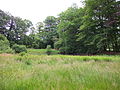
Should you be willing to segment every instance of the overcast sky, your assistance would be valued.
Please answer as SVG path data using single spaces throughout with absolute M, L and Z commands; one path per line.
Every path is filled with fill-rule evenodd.
M 4 11 L 10 12 L 13 16 L 18 16 L 24 19 L 28 19 L 32 21 L 35 24 L 40 21 L 42 22 L 47 16 L 56 16 L 61 12 L 65 10 L 69 7 L 74 3 L 75 3 L 79 6 L 82 6 L 82 3 L 80 1 L 82 0 L 0 0 L 0 9 Z

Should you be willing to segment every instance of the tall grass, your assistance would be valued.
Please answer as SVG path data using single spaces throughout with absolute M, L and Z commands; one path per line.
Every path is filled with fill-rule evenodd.
M 120 90 L 120 60 L 120 56 L 79 56 L 59 55 L 54 55 L 50 56 L 44 55 L 37 56 L 39 55 L 27 55 L 29 54 L 22 56 L 17 55 L 7 56 L 0 56 L 0 90 Z
M 46 55 L 47 53 L 46 54 L 46 49 L 28 49 L 28 53 L 34 55 Z M 59 53 L 60 52 L 54 49 L 52 49 L 51 52 L 52 55 L 55 55 Z

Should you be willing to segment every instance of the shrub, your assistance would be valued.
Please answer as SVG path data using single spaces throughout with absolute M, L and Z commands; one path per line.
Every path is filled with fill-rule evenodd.
M 16 53 L 27 52 L 27 50 L 25 46 L 23 45 L 19 45 L 15 44 L 15 46 L 14 44 L 12 48 L 15 52 Z
M 30 65 L 32 64 L 31 60 L 27 60 L 26 62 L 25 60 L 25 64 Z
M 47 45 L 46 52 L 47 55 L 50 55 L 52 53 L 51 46 L 52 45 Z
M 10 48 L 10 46 L 9 42 L 5 36 L 1 34 L 0 35 L 0 52 L 3 53 L 12 53 L 13 52 Z
M 24 52 L 19 53 L 20 56 L 23 56 L 27 54 Z

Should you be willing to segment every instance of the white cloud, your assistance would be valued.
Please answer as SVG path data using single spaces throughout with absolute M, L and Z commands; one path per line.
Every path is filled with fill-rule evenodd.
M 34 24 L 40 21 L 42 21 L 48 16 L 56 16 L 61 12 L 65 10 L 69 7 L 74 3 L 76 3 L 80 6 L 82 5 L 80 1 L 81 0 L 0 0 L 1 6 L 0 4 L 0 9 L 1 9 L 5 11 L 9 11 L 12 15 L 21 17 L 22 18 L 31 20 Z

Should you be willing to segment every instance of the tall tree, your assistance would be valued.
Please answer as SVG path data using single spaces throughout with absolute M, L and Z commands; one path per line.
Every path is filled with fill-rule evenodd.
M 54 48 L 55 37 L 56 39 L 58 35 L 57 32 L 57 19 L 53 16 L 49 16 L 45 19 L 44 24 L 45 24 L 44 27 L 44 32 L 43 30 L 44 34 L 44 40 L 46 44 L 47 45 L 51 45 L 52 48 Z
M 1 9 L 0 12 L 0 33 L 5 35 L 6 36 L 10 33 L 8 32 L 12 30 L 11 29 L 15 28 L 14 18 L 10 13 L 2 11 Z
M 80 25 L 81 25 L 81 22 L 84 12 L 82 8 L 79 9 L 76 5 L 73 5 L 73 6 L 69 8 L 65 11 L 60 14 L 58 20 L 59 18 L 58 30 L 59 36 L 59 40 L 56 44 L 62 53 L 69 54 L 73 54 L 78 53 L 80 46 L 79 41 L 76 41 L 77 37 L 77 33 L 80 31 L 78 30 Z
M 28 37 L 26 36 L 27 32 L 30 32 L 28 31 L 33 30 L 33 25 L 31 21 L 25 19 L 24 21 L 23 19 L 19 17 L 15 17 L 13 16 L 9 13 L 3 12 L 5 11 L 0 10 L 0 33 L 3 34 L 4 34 L 4 37 L 5 35 L 10 42 L 10 46 L 11 45 L 15 43 L 20 44 L 25 44 L 25 42 L 24 38 Z
M 118 27 L 120 27 L 116 24 L 119 23 L 118 17 L 114 14 L 116 13 L 118 9 L 117 10 L 116 5 L 118 5 L 119 4 L 115 1 L 117 0 L 85 0 L 85 14 L 82 21 L 83 23 L 82 27 L 81 25 L 80 27 L 79 40 L 85 40 L 86 38 L 86 41 L 84 41 L 85 48 L 86 47 L 89 49 L 85 52 L 92 53 L 94 53 L 104 51 L 108 51 L 106 50 L 113 51 L 119 51 L 118 47 L 119 47 L 118 43 L 119 31 Z M 117 18 L 117 22 L 116 20 Z
M 10 32 L 10 34 L 8 38 L 7 36 L 8 40 L 11 40 L 9 41 L 14 42 L 18 44 L 24 44 L 24 37 L 26 37 L 27 33 L 28 32 L 32 29 L 33 25 L 31 21 L 25 19 L 24 21 L 23 19 L 19 17 L 15 17 L 14 19 L 15 25 L 15 29 L 12 29 Z

